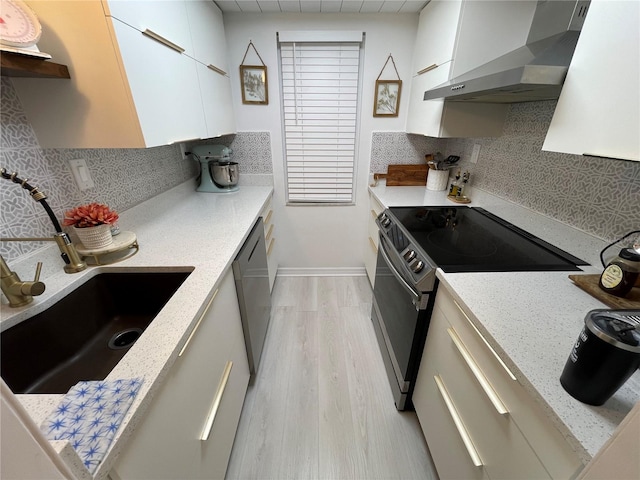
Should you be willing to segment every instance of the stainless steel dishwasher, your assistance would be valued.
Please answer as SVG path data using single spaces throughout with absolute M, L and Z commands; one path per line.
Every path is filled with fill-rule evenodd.
M 271 309 L 270 286 L 268 271 L 267 258 L 262 217 L 260 217 L 254 226 L 232 265 L 236 286 L 250 370 L 252 376 L 257 371 L 270 319 Z

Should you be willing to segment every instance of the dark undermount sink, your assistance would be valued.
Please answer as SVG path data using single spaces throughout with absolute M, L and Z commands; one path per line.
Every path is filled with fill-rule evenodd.
M 79 381 L 102 380 L 107 376 L 189 275 L 189 272 L 149 272 L 103 273 L 95 276 L 46 310 L 0 333 L 0 360 L 1 376 L 14 393 L 65 393 Z

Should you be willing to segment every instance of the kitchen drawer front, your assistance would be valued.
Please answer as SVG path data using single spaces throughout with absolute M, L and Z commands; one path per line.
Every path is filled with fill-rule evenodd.
M 229 270 L 211 302 L 194 328 L 160 389 L 156 394 L 147 413 L 118 458 L 114 467 L 116 478 L 151 478 L 164 479 L 187 478 L 223 478 L 225 473 L 249 379 L 249 370 L 233 275 Z M 208 439 L 202 439 L 210 418 L 214 419 Z M 230 360 L 232 364 L 226 384 L 221 379 Z M 220 398 L 218 409 L 214 410 L 216 398 Z M 212 412 L 217 412 L 214 418 Z
M 572 478 L 584 467 L 576 454 L 537 402 L 516 379 L 515 375 L 502 360 L 497 352 L 487 344 L 484 338 L 472 323 L 466 314 L 453 298 L 446 288 L 440 288 L 436 304 L 442 311 L 476 362 L 491 385 L 505 405 L 511 417 L 525 437 L 542 462 L 552 478 Z M 550 372 L 551 376 L 556 372 Z
M 430 331 L 437 343 L 443 346 L 442 354 L 438 356 L 435 367 L 440 378 L 465 427 L 487 473 L 492 480 L 503 479 L 550 479 L 549 475 L 512 418 L 508 413 L 500 414 L 488 395 L 472 372 L 471 368 L 478 368 L 474 358 L 468 355 L 464 344 L 456 334 L 455 330 L 443 321 Z M 461 351 L 465 352 L 467 359 L 463 358 Z
M 385 209 L 374 197 L 370 192 L 369 194 L 369 210 L 367 216 L 368 233 L 366 241 L 367 243 L 364 254 L 365 258 L 365 267 L 371 286 L 373 287 L 375 283 L 375 273 L 377 260 L 379 236 L 378 233 L 378 228 L 375 222 L 377 216 Z
M 267 253 L 270 288 L 272 291 L 276 276 L 278 265 L 274 251 L 275 238 L 274 234 L 273 203 L 273 195 L 271 195 L 268 200 L 260 215 L 263 219 L 266 249 Z
M 384 211 L 384 207 L 370 194 L 369 205 L 368 230 L 369 237 L 377 249 L 379 238 L 378 232 L 379 232 L 378 228 L 375 221 L 379 214 Z
M 435 378 L 442 369 L 440 358 L 446 355 L 447 343 L 442 341 L 441 335 L 436 334 L 439 328 L 446 328 L 448 324 L 441 311 L 434 309 L 431 325 L 420 367 L 413 396 L 413 403 L 432 457 L 439 476 L 442 480 L 455 479 L 468 479 L 472 480 L 489 478 L 484 468 L 474 465 L 463 439 L 464 433 L 460 433 L 442 394 L 438 388 Z

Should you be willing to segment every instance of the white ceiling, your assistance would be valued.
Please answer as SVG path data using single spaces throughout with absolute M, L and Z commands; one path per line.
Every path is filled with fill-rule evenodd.
M 223 12 L 258 13 L 278 13 L 282 12 L 309 13 L 419 13 L 429 0 L 214 0 Z

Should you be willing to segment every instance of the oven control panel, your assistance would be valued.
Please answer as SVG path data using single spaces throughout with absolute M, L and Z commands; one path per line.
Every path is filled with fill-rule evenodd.
M 394 247 L 389 251 L 385 250 L 389 256 L 394 257 L 394 263 L 403 265 L 407 276 L 410 276 L 411 283 L 418 289 L 422 291 L 429 291 L 433 286 L 433 280 L 435 273 L 435 267 L 432 263 L 428 261 L 426 255 L 412 241 L 408 233 L 390 216 L 383 212 L 378 217 L 376 222 L 381 233 L 385 238 L 385 244 L 390 244 Z

